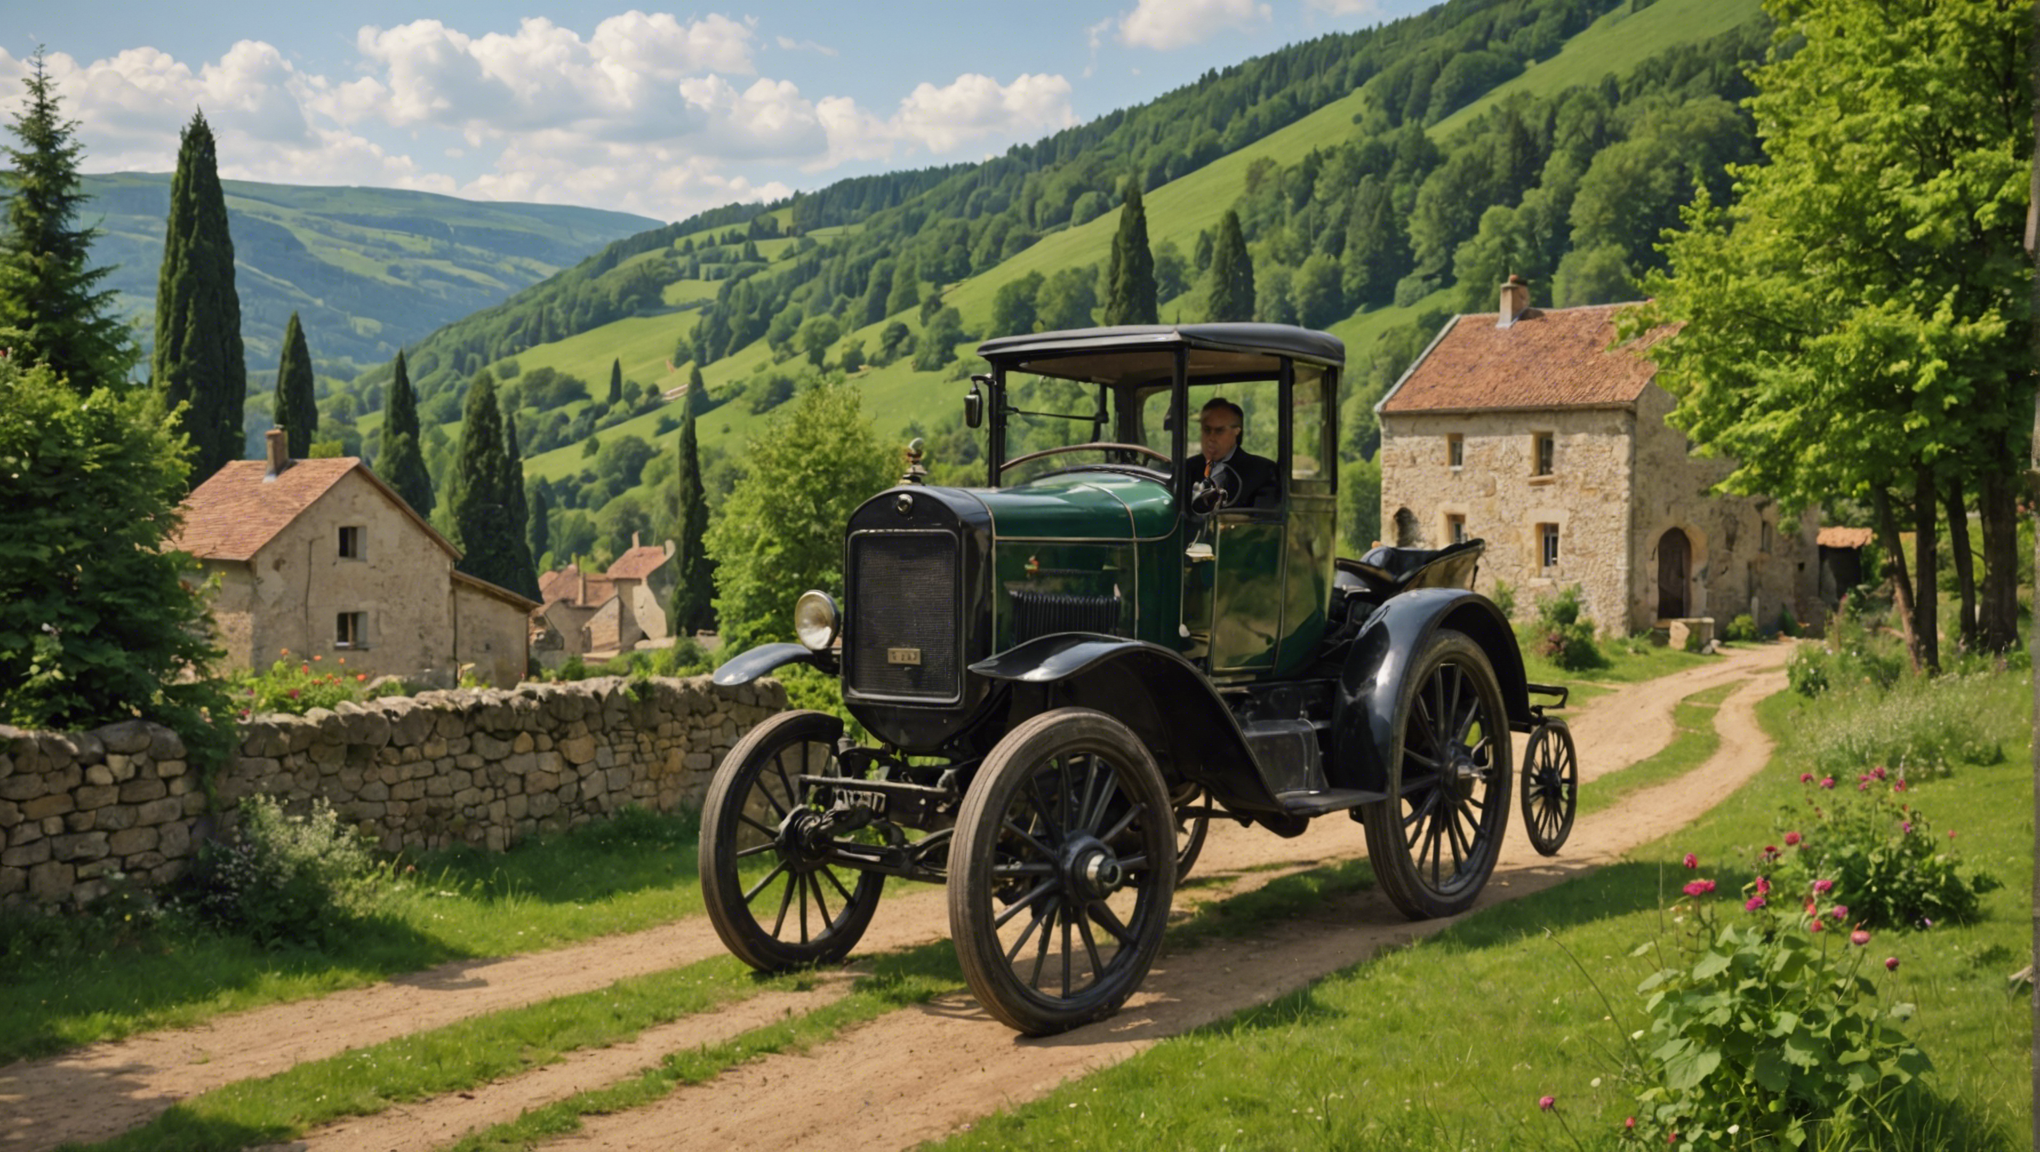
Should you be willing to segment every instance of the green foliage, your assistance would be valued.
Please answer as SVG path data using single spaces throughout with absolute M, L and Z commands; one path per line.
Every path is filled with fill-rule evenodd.
M 1157 286 L 1153 254 L 1149 244 L 1147 224 L 1140 180 L 1128 181 L 1121 206 L 1119 223 L 1111 246 L 1103 321 L 1107 325 L 1153 324 L 1158 322 Z
M 1758 639 L 1759 633 L 1752 617 L 1747 612 L 1736 616 L 1727 626 L 1724 633 L 1724 639 L 1731 642 L 1749 642 Z
M 193 479 L 201 482 L 243 453 L 246 370 L 239 300 L 235 283 L 235 254 L 217 168 L 216 141 L 202 114 L 196 112 L 181 134 L 178 164 L 172 183 L 162 263 L 157 286 L 151 382 L 194 446 Z M 300 448 L 309 449 L 309 433 Z
M 239 828 L 233 838 L 206 843 L 178 889 L 178 902 L 208 923 L 271 948 L 322 948 L 344 939 L 368 905 L 380 873 L 367 841 L 347 826 L 324 800 L 315 801 L 308 815 L 289 815 L 278 800 L 257 794 L 241 802 Z
M 471 384 L 464 411 L 452 512 L 458 542 L 464 553 L 457 566 L 462 571 L 533 599 L 538 597 L 535 569 L 526 539 L 528 515 L 520 467 L 513 461 L 514 430 L 506 427 L 498 404 L 494 378 L 484 370 Z
M 1582 588 L 1573 584 L 1539 605 L 1534 648 L 1537 654 L 1550 660 L 1560 668 L 1571 671 L 1603 667 L 1607 662 L 1595 642 L 1595 629 L 1592 621 L 1583 617 Z
M 307 660 L 291 660 L 287 652 L 261 674 L 241 670 L 229 678 L 226 686 L 230 701 L 243 718 L 256 714 L 276 712 L 302 715 L 313 708 L 332 708 L 341 701 L 357 701 L 363 698 L 368 677 L 365 673 L 346 671 L 344 658 L 338 658 L 332 667 L 325 667 L 322 655 L 314 655 Z
M 1238 213 L 1229 208 L 1221 219 L 1207 282 L 1206 319 L 1210 321 L 1248 321 L 1255 317 L 1255 282 L 1253 261 L 1248 253 Z
M 1847 924 L 1880 929 L 1923 928 L 1972 920 L 1977 915 L 1981 896 L 2003 885 L 1994 875 L 1964 871 L 1950 832 L 1946 838 L 1936 837 L 1925 815 L 1912 805 L 1905 775 L 1877 767 L 1856 777 L 1853 788 L 1830 775 L 1817 781 L 1810 772 L 1802 775 L 1803 801 L 1779 820 L 1779 834 L 1786 847 L 1775 858 L 1773 881 L 1783 903 L 1812 902 L 1838 932 Z
M 1517 595 L 1515 586 L 1506 581 L 1497 580 L 1490 598 L 1505 618 L 1513 620 L 1517 603 Z
M 734 654 L 765 639 L 791 639 L 791 609 L 794 598 L 807 587 L 841 591 L 843 536 L 850 511 L 870 496 L 895 480 L 894 456 L 881 446 L 874 426 L 861 414 L 861 394 L 854 385 L 826 380 L 809 387 L 752 441 L 747 458 L 749 470 L 724 503 L 706 535 L 707 551 L 715 560 L 716 606 L 726 653 Z
M 1378 461 L 1362 459 L 1340 464 L 1339 513 L 1339 539 L 1349 555 L 1360 556 L 1381 538 L 1380 510 L 1381 472 Z
M 684 416 L 676 442 L 676 467 L 670 485 L 670 526 L 667 532 L 677 543 L 677 575 L 668 615 L 675 633 L 684 637 L 696 631 L 715 628 L 716 617 L 714 603 L 715 563 L 706 546 L 710 512 L 699 460 L 695 414 L 690 411 Z
M 274 424 L 286 432 L 288 451 L 293 458 L 306 458 L 310 452 L 319 421 L 319 415 L 311 357 L 298 315 L 295 311 L 291 314 L 283 341 L 283 352 L 279 365 L 273 407 Z
M 1862 614 L 1844 610 L 1831 620 L 1827 635 L 1818 645 L 1799 644 L 1787 664 L 1788 681 L 1793 690 L 1803 696 L 1816 697 L 1834 687 L 1873 685 L 1881 690 L 1891 688 L 1905 671 L 1905 656 L 1894 637 L 1867 629 Z
M 101 285 L 111 269 L 87 269 L 86 261 L 97 232 L 72 224 L 84 204 L 77 167 L 84 151 L 76 138 L 77 123 L 62 119 L 60 103 L 46 70 L 43 50 L 39 46 L 23 79 L 26 95 L 10 126 L 19 145 L 5 148 L 6 164 L 0 164 L 0 200 L 4 200 L 4 223 L 0 223 L 0 345 L 9 348 L 11 357 L 26 364 L 45 364 L 82 397 L 98 388 L 123 389 L 137 357 L 129 331 L 120 319 L 110 314 L 114 293 Z
M 1702 1150 L 1801 1146 L 1817 1135 L 1821 1146 L 1855 1146 L 1853 1139 L 1890 1125 L 1908 1088 L 1933 1065 L 1902 1029 L 1915 1011 L 1910 1003 L 1883 1004 L 1866 968 L 1868 934 L 1856 945 L 1841 928 L 1826 930 L 1822 918 L 1801 916 L 1792 900 L 1752 897 L 1750 909 L 1734 919 L 1721 912 L 1711 879 L 1687 884 L 1689 922 L 1683 923 L 1667 957 L 1662 942 L 1643 944 L 1635 954 L 1658 953 L 1664 966 L 1639 986 L 1651 1021 L 1648 1041 L 1638 1032 L 1638 1135 L 1645 1144 Z
M 1883 765 L 1918 778 L 1947 774 L 1962 765 L 1985 766 L 2004 762 L 2006 745 L 2020 739 L 2020 726 L 2001 714 L 2003 703 L 1981 690 L 1988 680 L 1977 676 L 1945 675 L 1937 679 L 1905 674 L 1881 691 L 1876 680 L 1838 680 L 1836 687 L 1847 688 L 1877 706 L 1846 720 L 1812 720 L 1805 735 L 1816 772 L 1849 780 L 1871 765 Z M 1829 667 L 1848 667 L 1839 661 Z

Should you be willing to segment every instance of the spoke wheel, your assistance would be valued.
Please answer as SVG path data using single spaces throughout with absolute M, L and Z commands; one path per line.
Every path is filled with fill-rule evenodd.
M 1187 784 L 1178 788 L 1171 798 L 1175 807 L 1176 847 L 1176 878 L 1178 885 L 1186 877 L 1201 853 L 1209 833 L 1211 796 L 1207 790 L 1193 784 Z
M 842 960 L 868 927 L 883 888 L 884 876 L 824 862 L 812 848 L 819 812 L 811 808 L 796 776 L 835 774 L 842 721 L 818 712 L 796 710 L 771 717 L 740 740 L 715 773 L 704 802 L 698 864 L 707 910 L 717 933 L 733 953 L 756 969 L 774 971 Z
M 1171 797 L 1149 752 L 1125 725 L 1101 713 L 1073 708 L 1044 713 L 1012 729 L 979 768 L 958 815 L 948 894 L 952 935 L 964 973 L 979 1002 L 997 1019 L 1028 1035 L 1054 1034 L 1112 1014 L 1139 988 L 1159 948 L 1174 889 L 1177 842 Z
M 1533 848 L 1543 856 L 1554 856 L 1565 842 L 1573 825 L 1578 795 L 1578 770 L 1575 745 L 1563 720 L 1548 719 L 1533 729 L 1526 744 L 1520 784 L 1523 821 Z
M 1396 713 L 1394 746 L 1389 750 L 1388 799 L 1368 806 L 1363 816 L 1370 861 L 1386 895 L 1410 918 L 1421 919 L 1452 915 L 1470 908 L 1493 869 L 1508 817 L 1512 744 L 1501 690 L 1484 652 L 1467 635 L 1441 628 L 1423 644 L 1403 684 Z

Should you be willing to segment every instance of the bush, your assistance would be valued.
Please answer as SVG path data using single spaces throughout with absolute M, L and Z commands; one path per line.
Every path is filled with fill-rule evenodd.
M 1900 641 L 1892 635 L 1870 631 L 1856 613 L 1845 610 L 1834 617 L 1825 640 L 1819 646 L 1801 645 L 1788 662 L 1788 682 L 1795 692 L 1810 698 L 1836 687 L 1870 686 L 1882 690 L 1894 686 L 1909 666 Z
M 292 661 L 280 658 L 264 673 L 239 672 L 229 680 L 229 695 L 244 719 L 252 714 L 275 712 L 303 715 L 312 708 L 333 708 L 338 702 L 362 699 L 368 675 L 344 671 L 345 659 L 339 658 L 332 669 L 323 668 L 323 656 L 314 655 L 309 661 Z
M 1509 582 L 1497 580 L 1491 598 L 1504 617 L 1513 620 L 1516 606 L 1516 590 Z
M 1759 632 L 1751 615 L 1744 613 L 1736 616 L 1728 625 L 1723 638 L 1731 642 L 1746 642 L 1758 639 Z
M 328 946 L 350 930 L 373 895 L 378 869 L 367 840 L 342 823 L 337 813 L 323 800 L 316 801 L 308 815 L 287 815 L 278 801 L 258 794 L 240 803 L 241 825 L 234 838 L 206 844 L 179 886 L 179 902 L 208 923 L 271 948 Z
M 1838 785 L 1835 777 L 1801 776 L 1811 791 L 1804 802 L 1810 812 L 1788 814 L 1779 832 L 1785 848 L 1766 852 L 1766 860 L 1775 860 L 1775 879 L 1783 901 L 1794 903 L 1810 899 L 1821 905 L 1834 905 L 1836 923 L 1875 928 L 1923 927 L 1972 919 L 1977 915 L 1980 896 L 2002 885 L 1995 877 L 1985 873 L 1963 874 L 1958 855 L 1933 833 L 1930 822 L 1907 801 L 1905 778 L 1880 767 L 1855 778 L 1853 789 L 1830 794 Z
M 1575 671 L 1606 666 L 1607 662 L 1595 644 L 1593 623 L 1582 616 L 1582 589 L 1574 584 L 1540 605 L 1536 632 L 1535 651 L 1564 670 Z
M 1858 685 L 1852 689 L 1861 704 L 1809 719 L 1803 733 L 1805 749 L 1816 775 L 1848 779 L 1879 765 L 1916 778 L 1950 773 L 1960 765 L 1985 766 L 2003 762 L 2007 743 L 2017 741 L 2028 717 L 2010 712 L 1990 675 L 1907 678 L 1889 690 Z

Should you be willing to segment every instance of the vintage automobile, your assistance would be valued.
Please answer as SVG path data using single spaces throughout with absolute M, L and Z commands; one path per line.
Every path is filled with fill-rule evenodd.
M 1410 918 L 1446 916 L 1470 907 L 1493 869 L 1511 806 L 1514 732 L 1527 732 L 1522 806 L 1534 845 L 1555 852 L 1572 824 L 1578 772 L 1570 735 L 1530 695 L 1564 691 L 1528 683 L 1509 621 L 1470 585 L 1482 545 L 1472 540 L 1433 551 L 1376 547 L 1357 561 L 1335 557 L 1337 398 L 1344 345 L 1326 333 L 1268 324 L 1215 323 L 1048 332 L 990 340 L 978 350 L 990 366 L 964 397 L 966 424 L 986 428 L 984 488 L 928 485 L 917 459 L 900 485 L 866 500 L 847 524 L 842 599 L 809 590 L 793 606 L 797 643 L 766 644 L 728 660 L 716 682 L 740 684 L 799 660 L 841 677 L 843 704 L 872 738 L 849 739 L 842 719 L 814 711 L 785 711 L 746 734 L 717 769 L 704 803 L 699 866 L 710 916 L 726 946 L 756 969 L 773 970 L 843 959 L 871 922 L 886 876 L 946 883 L 952 937 L 971 989 L 990 1014 L 1025 1034 L 1050 1034 L 1114 1013 L 1141 984 L 1159 948 L 1176 881 L 1192 863 L 1214 816 L 1298 836 L 1313 818 L 1342 812 L 1360 824 L 1381 889 Z M 1274 462 L 1267 499 L 1230 504 L 1225 464 L 1206 476 L 1191 430 L 1215 396 L 1243 411 L 1243 449 Z

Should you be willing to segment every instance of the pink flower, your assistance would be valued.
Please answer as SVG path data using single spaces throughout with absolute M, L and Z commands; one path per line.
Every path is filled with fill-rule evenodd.
M 1832 880 L 1828 879 L 1816 879 L 1813 883 L 1813 891 L 1818 894 L 1824 894 L 1831 891 L 1834 885 Z
M 1550 1095 L 1545 1095 L 1539 1098 L 1538 1105 L 1542 1111 L 1552 1111 L 1555 1106 L 1555 1097 Z
M 1907 783 L 1902 777 L 1893 784 L 1894 791 L 1903 792 L 1907 790 Z
M 1695 897 L 1704 895 L 1713 892 L 1716 886 L 1715 882 L 1711 880 L 1695 880 L 1686 884 L 1683 889 L 1686 895 Z
M 1756 878 L 1755 885 L 1756 891 L 1760 894 L 1767 894 L 1771 891 L 1772 885 L 1766 877 L 1760 876 Z
M 1884 964 L 1887 971 L 1896 971 L 1900 964 L 1899 958 L 1892 956 L 1885 959 Z
M 1887 775 L 1886 767 L 1879 766 L 1872 769 L 1870 774 L 1873 778 L 1881 781 L 1885 779 Z
M 1768 845 L 1763 849 L 1762 861 L 1768 863 L 1777 861 L 1780 857 L 1780 850 L 1774 845 Z
M 1865 779 L 1859 782 L 1858 789 L 1859 792 L 1864 792 L 1868 790 L 1870 783 L 1867 779 Z
M 1825 929 L 1823 922 L 1818 919 L 1813 919 L 1809 925 L 1809 931 L 1816 933 L 1824 931 Z
M 1754 895 L 1745 902 L 1745 910 L 1749 912 L 1754 912 L 1765 906 L 1767 902 L 1764 896 L 1760 895 Z
M 1635 1128 L 1636 1121 L 1634 1116 L 1631 1116 L 1626 1119 L 1625 1128 L 1631 1130 Z
M 1913 824 L 1909 821 L 1902 823 L 1902 833 L 1909 834 L 1913 831 Z
M 1842 905 L 1836 905 L 1829 911 L 1830 918 L 1839 921 L 1843 921 L 1847 919 L 1849 909 Z
M 1835 785 L 1835 780 L 1833 776 L 1826 776 L 1820 782 L 1821 789 L 1832 789 Z
M 1851 944 L 1858 947 L 1867 945 L 1871 938 L 1871 934 L 1867 930 L 1858 929 L 1852 932 L 1850 939 Z
M 1947 834 L 1950 839 L 1956 838 L 1956 830 L 1950 829 Z
M 1801 843 L 1802 837 L 1797 831 L 1791 831 L 1786 834 L 1784 838 L 1785 844 L 1789 847 L 1795 847 Z
M 1697 868 L 1698 862 L 1697 856 L 1693 853 L 1689 852 L 1684 855 L 1683 864 L 1687 869 L 1693 869 Z
M 1813 783 L 1814 778 L 1810 772 L 1802 772 L 1800 779 L 1801 784 Z

